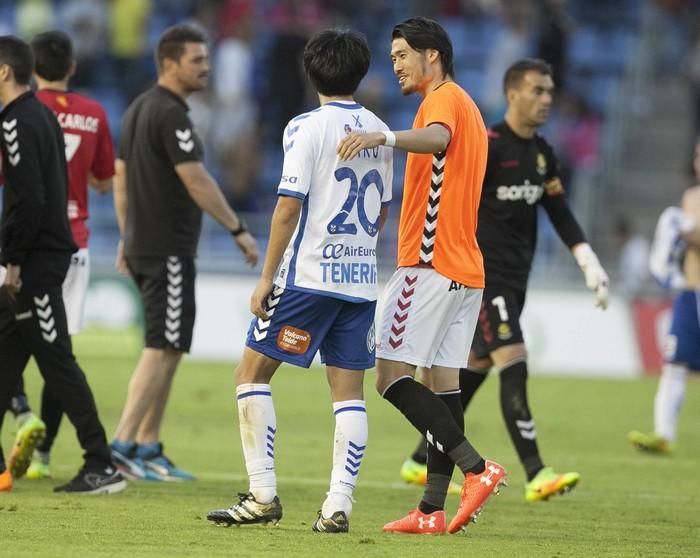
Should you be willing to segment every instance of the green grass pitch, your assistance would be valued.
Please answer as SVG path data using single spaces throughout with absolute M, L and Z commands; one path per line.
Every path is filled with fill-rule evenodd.
M 508 439 L 498 408 L 497 377 L 486 382 L 466 418 L 468 436 L 484 456 L 497 460 L 509 470 L 509 487 L 490 501 L 478 522 L 459 535 L 438 537 L 383 535 L 381 525 L 404 514 L 419 502 L 420 490 L 403 485 L 397 474 L 402 460 L 416 443 L 416 435 L 406 421 L 373 391 L 374 373 L 367 374 L 366 393 L 370 424 L 369 445 L 360 475 L 349 535 L 312 534 L 311 525 L 326 493 L 330 467 L 333 420 L 325 377 L 320 367 L 308 371 L 284 367 L 272 383 L 277 412 L 277 472 L 284 517 L 278 527 L 253 526 L 227 529 L 210 525 L 205 519 L 207 510 L 228 505 L 248 487 L 238 434 L 231 363 L 207 364 L 185 361 L 177 376 L 164 427 L 166 450 L 176 463 L 198 474 L 199 481 L 183 484 L 132 482 L 123 494 L 101 497 L 54 495 L 51 487 L 72 477 L 82 462 L 71 424 L 64 423 L 53 454 L 53 479 L 42 481 L 18 480 L 12 493 L 0 495 L 0 556 L 22 557 L 299 556 L 368 556 L 591 557 L 663 557 L 700 556 L 700 383 L 691 382 L 680 425 L 678 450 L 671 458 L 637 454 L 626 442 L 627 430 L 650 428 L 655 380 L 626 381 L 532 377 L 530 395 L 544 460 L 559 470 L 579 470 L 583 480 L 572 494 L 532 505 L 523 500 L 524 475 Z M 115 428 L 139 348 L 138 338 L 91 331 L 77 340 L 76 352 L 91 382 L 109 438 Z M 26 375 L 31 402 L 38 407 L 40 379 L 33 366 Z M 14 422 L 8 415 L 2 437 L 6 453 L 11 446 Z M 450 496 L 447 505 L 448 518 L 456 510 L 457 498 Z

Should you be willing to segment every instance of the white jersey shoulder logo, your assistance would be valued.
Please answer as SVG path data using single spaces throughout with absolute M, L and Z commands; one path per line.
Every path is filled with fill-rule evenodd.
M 12 166 L 16 166 L 19 162 L 21 157 L 19 151 L 18 132 L 16 127 L 17 123 L 17 119 L 16 118 L 10 121 L 3 121 L 2 125 L 3 127 L 3 134 L 6 144 L 8 155 L 8 161 Z
M 178 141 L 178 146 L 184 151 L 188 153 L 192 151 L 194 147 L 194 141 L 192 138 L 192 133 L 190 129 L 180 130 L 175 129 L 175 134 Z

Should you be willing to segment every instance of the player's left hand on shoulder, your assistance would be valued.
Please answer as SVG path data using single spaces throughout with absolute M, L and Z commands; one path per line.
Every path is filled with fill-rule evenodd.
M 337 147 L 337 152 L 340 159 L 346 161 L 353 159 L 361 150 L 376 147 L 383 144 L 385 140 L 384 134 L 380 132 L 363 133 L 351 132 L 341 139 Z
M 258 282 L 251 296 L 250 307 L 251 312 L 257 317 L 266 321 L 269 317 L 265 309 L 265 302 L 274 287 L 273 281 L 261 278 Z
M 254 237 L 249 232 L 245 232 L 235 236 L 235 242 L 242 252 L 247 263 L 253 268 L 257 263 L 259 258 L 259 253 L 257 243 Z

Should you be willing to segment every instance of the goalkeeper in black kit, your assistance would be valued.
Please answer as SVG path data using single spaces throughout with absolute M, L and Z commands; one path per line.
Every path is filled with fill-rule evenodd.
M 527 399 L 527 352 L 520 325 L 520 316 L 525 303 L 526 290 L 537 239 L 537 209 L 540 205 L 546 212 L 560 238 L 567 246 L 584 273 L 586 286 L 594 291 L 596 307 L 607 308 L 608 278 L 566 202 L 562 185 L 558 175 L 558 163 L 551 147 L 536 130 L 548 120 L 554 88 L 551 67 L 542 60 L 524 59 L 513 64 L 504 76 L 504 92 L 508 103 L 504 121 L 489 130 L 489 154 L 480 207 L 477 235 L 484 259 L 486 283 L 481 310 L 469 358 L 469 367 L 460 371 L 461 404 L 465 410 L 492 367 L 499 372 L 501 410 L 510 436 L 526 474 L 525 497 L 527 501 L 540 501 L 572 489 L 580 480 L 577 472 L 558 473 L 545 466 L 538 450 L 535 424 Z M 404 462 L 400 475 L 409 483 L 424 484 L 426 476 L 426 441 L 422 440 L 413 455 Z

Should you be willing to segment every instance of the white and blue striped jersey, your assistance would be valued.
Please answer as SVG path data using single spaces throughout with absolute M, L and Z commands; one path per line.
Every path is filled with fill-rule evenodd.
M 654 237 L 650 253 L 649 265 L 652 276 L 665 288 L 672 289 L 679 289 L 685 287 L 685 278 L 682 268 L 683 255 L 686 248 L 686 244 L 682 237 L 683 233 L 693 229 L 694 223 L 693 219 L 687 215 L 678 207 L 668 207 L 661 213 L 655 229 Z
M 291 120 L 283 133 L 284 160 L 283 173 L 278 189 L 278 195 L 293 196 L 303 200 L 300 220 L 284 256 L 274 284 L 289 289 L 319 294 L 350 301 L 371 301 L 377 298 L 376 247 L 381 207 L 390 202 L 393 173 L 393 149 L 382 146 L 364 150 L 350 161 L 341 161 L 336 152 L 337 145 L 345 135 L 353 131 L 372 132 L 389 130 L 386 124 L 371 112 L 357 103 L 333 101 Z

